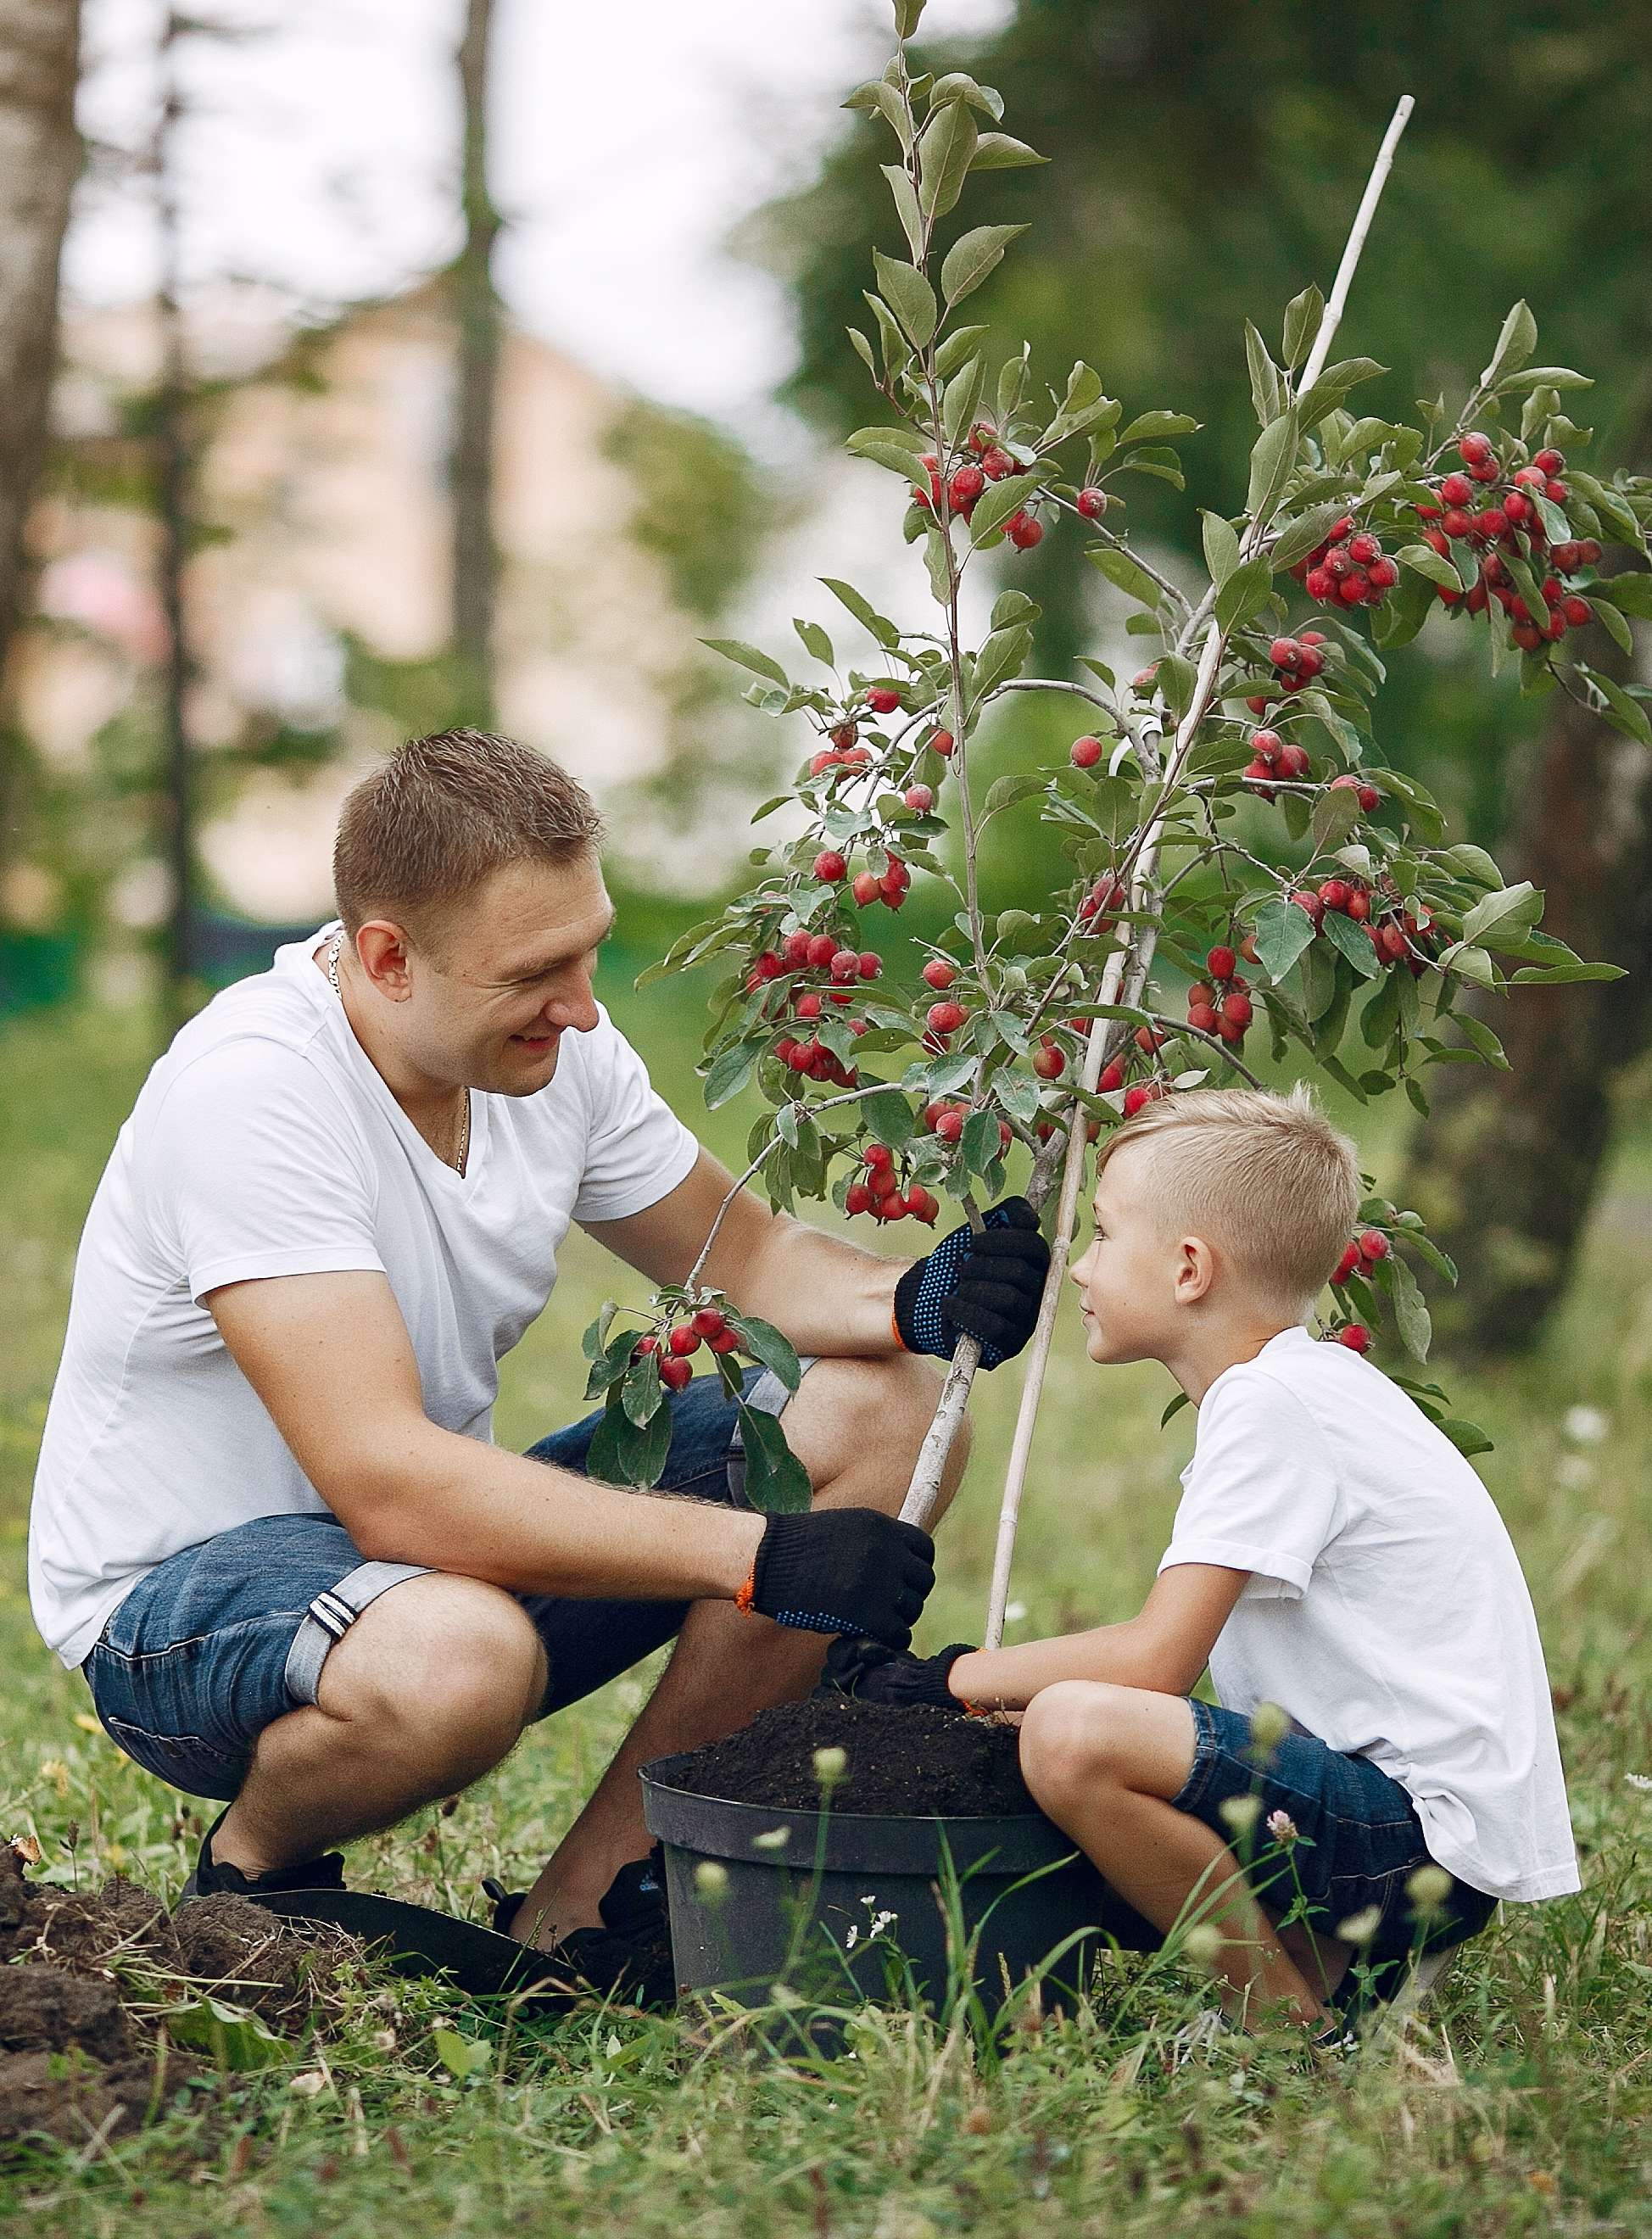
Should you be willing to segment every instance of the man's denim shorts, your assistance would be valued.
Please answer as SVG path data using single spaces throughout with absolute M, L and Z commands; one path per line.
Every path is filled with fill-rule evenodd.
M 253 1520 L 173 1555 L 143 1577 L 115 1611 L 83 1666 L 103 1726 L 128 1757 L 174 1786 L 198 1797 L 229 1800 L 238 1792 L 261 1730 L 294 1708 L 314 1702 L 326 1651 L 377 1595 L 427 1566 L 362 1559 L 342 1525 L 329 1514 L 286 1513 Z M 547 1651 L 549 1680 L 540 1717 L 567 1708 L 673 1639 L 683 1624 L 688 1603 L 521 1596 Z M 704 1376 L 672 1398 L 672 1439 L 659 1492 L 729 1505 L 744 1503 L 745 1459 L 736 1410 L 718 1378 Z M 583 1473 L 600 1411 L 535 1444 L 529 1457 Z M 790 1395 L 772 1372 L 754 1367 L 743 1379 L 748 1405 L 778 1416 Z
M 1418 1817 L 1408 1792 L 1367 1757 L 1341 1752 L 1297 1728 L 1266 1749 L 1254 1742 L 1250 1718 L 1230 1709 L 1193 1700 L 1197 1744 L 1191 1775 L 1172 1804 L 1222 1834 L 1239 1858 L 1251 1887 L 1267 1912 L 1282 1921 L 1294 1915 L 1317 1935 L 1339 1936 L 1352 1924 L 1356 1957 L 1333 2003 L 1351 2007 L 1373 1992 L 1378 1998 L 1398 1987 L 1410 1957 L 1450 1948 L 1486 1927 L 1497 1900 L 1455 1879 L 1441 1906 L 1419 1912 L 1405 1884 L 1420 1867 L 1433 1864 Z M 1290 1824 L 1276 1834 L 1267 1823 L 1280 1813 Z

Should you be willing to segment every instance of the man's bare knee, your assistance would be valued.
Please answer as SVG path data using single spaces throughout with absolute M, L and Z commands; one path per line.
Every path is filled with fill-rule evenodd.
M 386 1747 L 425 1759 L 491 1764 L 508 1750 L 540 1704 L 546 1684 L 545 1654 L 527 1614 L 510 1594 L 480 1580 L 431 1573 L 393 1586 L 368 1608 L 327 1655 L 316 1700 L 322 1711 L 382 1736 Z

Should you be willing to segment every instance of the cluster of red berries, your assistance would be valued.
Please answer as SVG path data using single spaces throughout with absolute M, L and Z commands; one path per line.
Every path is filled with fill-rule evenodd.
M 644 1334 L 634 1349 L 636 1357 L 659 1353 L 660 1381 L 673 1392 L 684 1389 L 693 1375 L 689 1358 L 704 1343 L 711 1352 L 718 1356 L 739 1351 L 741 1336 L 720 1308 L 707 1307 L 697 1310 L 689 1319 L 673 1325 L 662 1340 L 657 1333 Z
M 1330 1279 L 1332 1288 L 1339 1290 L 1357 1273 L 1367 1273 L 1390 1253 L 1390 1239 L 1380 1230 L 1366 1229 L 1349 1243 Z M 1335 1332 L 1336 1341 L 1362 1355 L 1369 1352 L 1374 1341 L 1370 1329 L 1357 1322 L 1348 1322 Z
M 800 1023 L 810 1024 L 822 1016 L 826 1004 L 843 1009 L 853 1005 L 862 985 L 879 977 L 883 961 L 877 951 L 857 952 L 842 944 L 835 933 L 798 928 L 785 935 L 779 948 L 762 951 L 754 960 L 744 983 L 749 993 L 786 976 L 794 981 L 788 992 L 792 1013 Z M 820 1041 L 786 1034 L 775 1043 L 773 1053 L 784 1066 L 806 1078 L 849 1089 L 858 1086 L 858 1073 Z M 804 972 L 824 973 L 826 979 L 819 985 L 798 984 L 794 976 Z M 864 1018 L 846 1020 L 848 1031 L 858 1039 L 869 1029 Z
M 960 1139 L 965 1122 L 971 1115 L 971 1106 L 967 1104 L 943 1099 L 933 1100 L 925 1107 L 924 1122 L 926 1128 L 947 1145 L 954 1145 Z M 999 1119 L 1000 1152 L 1007 1152 L 1013 1139 L 1008 1122 Z
M 1237 970 L 1237 956 L 1232 946 L 1219 944 L 1210 948 L 1205 961 L 1209 980 L 1193 982 L 1188 993 L 1187 1024 L 1196 1030 L 1234 1046 L 1242 1045 L 1254 1013 L 1246 980 Z
M 892 910 L 902 907 L 911 883 L 911 873 L 906 862 L 891 850 L 886 854 L 886 867 L 880 874 L 869 868 L 857 874 L 851 887 L 856 903 L 863 907 L 879 901 Z M 828 848 L 816 855 L 811 874 L 822 884 L 841 884 L 848 876 L 848 860 L 839 849 Z M 933 804 L 929 787 L 914 787 L 907 797 L 907 806 L 915 806 L 912 794 L 922 795 L 924 808 Z
M 1001 448 L 992 423 L 979 422 L 972 429 L 968 441 L 979 462 L 967 460 L 954 468 L 943 486 L 939 455 L 925 452 L 919 462 L 927 474 L 927 486 L 919 485 L 912 492 L 913 504 L 940 517 L 952 514 L 968 521 L 987 483 L 1026 474 L 1028 467 Z M 1022 508 L 1013 512 L 1001 526 L 1012 543 L 1018 549 L 1031 549 L 1043 540 L 1044 526 L 1035 515 Z M 1102 501 L 1085 513 L 1085 518 L 1097 518 L 1105 507 L 1105 493 L 1086 491 L 1083 496 Z
M 1592 619 L 1590 601 L 1565 581 L 1599 562 L 1603 549 L 1596 539 L 1567 539 L 1547 547 L 1550 574 L 1541 582 L 1544 612 L 1537 615 L 1519 592 L 1499 548 L 1517 554 L 1524 548 L 1534 560 L 1549 543 L 1537 498 L 1563 505 L 1569 495 L 1567 485 L 1557 478 L 1565 463 L 1562 453 L 1551 448 L 1538 451 L 1529 465 L 1515 471 L 1507 487 L 1484 490 L 1485 502 L 1475 508 L 1476 485 L 1499 484 L 1503 470 L 1489 438 L 1472 430 L 1457 447 L 1467 472 L 1449 472 L 1437 484 L 1438 504 L 1419 502 L 1416 512 L 1430 525 L 1422 531 L 1424 541 L 1443 557 L 1450 557 L 1453 541 L 1482 547 L 1478 580 L 1467 592 L 1440 584 L 1436 594 L 1447 608 L 1478 615 L 1495 601 L 1511 621 L 1510 642 L 1523 650 L 1534 652 Z
M 1361 880 L 1331 877 L 1315 887 L 1304 887 L 1291 894 L 1290 900 L 1308 914 L 1317 929 L 1329 913 L 1338 913 L 1365 925 L 1377 959 L 1383 967 L 1407 961 L 1414 978 L 1420 977 L 1436 947 L 1430 912 L 1420 903 L 1415 911 L 1377 895 Z
M 1261 799 L 1271 803 L 1277 798 L 1277 786 L 1270 781 L 1301 781 L 1312 775 L 1311 760 L 1297 741 L 1284 740 L 1276 730 L 1264 728 L 1254 731 L 1249 741 L 1252 758 L 1242 774 Z
M 1378 606 L 1398 581 L 1399 571 L 1394 561 L 1384 555 L 1380 538 L 1370 529 L 1357 529 L 1351 517 L 1344 516 L 1335 524 L 1325 538 L 1290 571 L 1312 600 L 1327 606 Z
M 850 1183 L 844 1199 L 845 1212 L 853 1216 L 866 1213 L 881 1223 L 909 1217 L 932 1226 L 939 1212 L 939 1201 L 932 1192 L 918 1183 L 902 1186 L 892 1149 L 879 1141 L 866 1145 L 863 1156 L 862 1178 Z
M 1078 905 L 1078 920 L 1095 935 L 1105 935 L 1113 930 L 1116 913 L 1128 907 L 1128 890 L 1124 881 L 1114 874 L 1105 874 L 1094 880 L 1090 890 Z

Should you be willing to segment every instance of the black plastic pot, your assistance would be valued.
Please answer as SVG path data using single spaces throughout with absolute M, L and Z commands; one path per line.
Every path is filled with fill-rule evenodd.
M 648 1766 L 641 1773 L 647 1825 L 665 1848 L 673 1959 L 680 1989 L 724 1990 L 746 2004 L 767 2004 L 778 1982 L 818 2004 L 834 2005 L 916 1995 L 936 2010 L 967 1978 L 989 2017 L 1030 1974 L 1043 1974 L 1045 2004 L 1058 2003 L 1081 1988 L 1105 1936 L 1135 1949 L 1147 1925 L 1114 1895 L 1066 1836 L 1040 1813 L 997 1817 L 923 1817 L 793 1810 L 706 1797 L 661 1784 Z M 723 1868 L 726 1881 L 707 1888 L 696 1870 L 709 1861 Z

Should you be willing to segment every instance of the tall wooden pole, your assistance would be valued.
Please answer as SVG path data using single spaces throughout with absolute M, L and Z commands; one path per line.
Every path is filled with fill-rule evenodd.
M 161 90 L 154 152 L 160 272 L 156 299 L 161 360 L 156 411 L 156 496 L 159 533 L 158 577 L 168 639 L 163 683 L 163 844 L 170 886 L 163 953 L 163 1013 L 169 1035 L 185 1021 L 195 1007 L 194 932 L 196 900 L 195 782 L 188 723 L 189 654 L 183 577 L 189 551 L 192 491 L 188 433 L 190 378 L 181 300 L 181 219 L 172 163 L 182 98 L 176 75 L 178 47 L 188 28 L 175 12 L 169 12 L 161 41 Z

